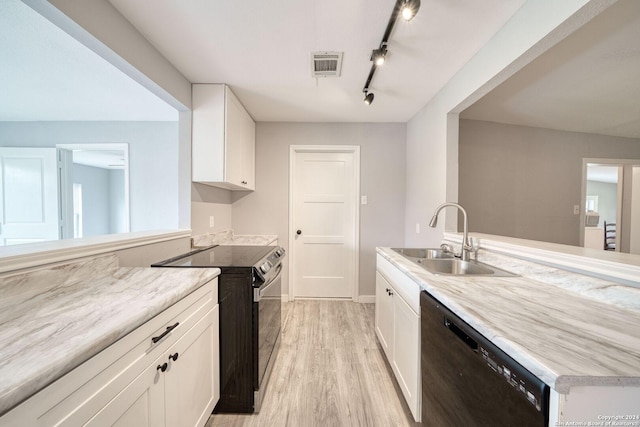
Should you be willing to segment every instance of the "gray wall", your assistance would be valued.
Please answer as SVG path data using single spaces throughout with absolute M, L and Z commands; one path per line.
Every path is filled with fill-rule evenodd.
M 288 250 L 288 209 L 289 145 L 357 145 L 361 147 L 361 195 L 368 196 L 368 204 L 360 207 L 360 224 L 359 295 L 375 295 L 375 246 L 402 246 L 404 238 L 405 158 L 406 124 L 336 124 L 294 123 L 256 123 L 256 191 L 249 193 L 233 193 L 232 216 L 233 230 L 239 234 L 277 234 L 280 244 Z M 288 293 L 288 278 L 284 273 L 283 293 Z
M 456 230 L 456 221 L 450 221 L 455 210 L 447 209 L 445 221 L 439 221 L 437 229 L 430 229 L 427 225 L 436 207 L 445 200 L 458 201 L 458 114 L 496 87 L 583 24 L 607 5 L 595 0 L 577 0 L 569 2 L 550 0 L 537 0 L 526 2 L 492 37 L 447 83 L 435 96 L 425 101 L 426 105 L 410 119 L 407 125 L 407 184 L 405 245 L 419 247 L 440 245 L 443 229 Z M 421 224 L 421 234 L 416 233 L 416 223 Z
M 537 128 L 461 119 L 459 135 L 459 201 L 469 213 L 471 231 L 572 245 L 580 245 L 580 216 L 573 214 L 573 205 L 581 205 L 582 171 L 582 158 L 640 158 L 640 140 Z
M 129 143 L 130 198 L 131 231 L 158 230 L 175 229 L 179 228 L 178 161 L 178 122 L 0 122 L 0 146 L 52 147 L 57 144 L 118 143 Z

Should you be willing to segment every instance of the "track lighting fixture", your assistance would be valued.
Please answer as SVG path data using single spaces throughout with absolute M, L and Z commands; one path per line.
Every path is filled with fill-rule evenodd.
M 365 95 L 364 102 L 365 104 L 369 105 L 373 102 L 374 98 L 374 94 L 367 91 L 364 91 Z
M 402 17 L 409 22 L 415 16 L 418 11 L 420 7 L 420 0 L 404 0 L 402 4 L 401 13 Z
M 384 47 L 381 47 L 381 48 L 373 50 L 372 53 L 371 57 L 371 61 L 373 61 L 376 66 L 380 66 L 384 64 L 385 59 L 387 51 Z
M 369 92 L 369 88 L 377 67 L 381 66 L 385 61 L 387 50 L 388 41 L 394 26 L 397 20 L 400 15 L 408 21 L 414 18 L 420 6 L 420 0 L 396 0 L 394 7 L 383 36 L 379 48 L 373 50 L 370 59 L 373 63 L 363 89 L 365 96 L 364 100 L 365 104 L 369 105 L 373 102 L 374 94 Z

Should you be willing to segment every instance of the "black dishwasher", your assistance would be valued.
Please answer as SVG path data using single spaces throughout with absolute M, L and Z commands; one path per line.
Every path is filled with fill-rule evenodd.
M 548 420 L 549 387 L 454 314 L 424 290 L 421 294 L 421 359 L 422 381 L 422 423 L 426 426 L 451 427 L 492 426 L 547 427 Z

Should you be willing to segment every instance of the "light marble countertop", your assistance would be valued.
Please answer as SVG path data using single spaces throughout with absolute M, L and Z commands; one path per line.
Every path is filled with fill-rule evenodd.
M 119 268 L 117 257 L 111 254 L 26 273 L 2 276 L 0 283 L 0 415 L 65 374 L 220 274 L 218 269 Z
M 573 386 L 589 385 L 596 386 L 627 385 L 640 386 L 640 289 L 618 285 L 598 279 L 500 255 L 493 254 L 482 260 L 497 267 L 522 275 L 518 277 L 482 277 L 434 275 L 388 248 L 377 248 L 377 252 L 483 335 L 559 393 L 567 394 Z M 629 301 L 626 307 L 621 306 L 621 301 Z
M 225 231 L 209 234 L 194 236 L 192 238 L 192 247 L 207 247 L 213 245 L 230 245 L 235 246 L 239 245 L 260 246 L 266 246 L 277 243 L 278 235 L 235 235 L 233 230 L 225 230 Z

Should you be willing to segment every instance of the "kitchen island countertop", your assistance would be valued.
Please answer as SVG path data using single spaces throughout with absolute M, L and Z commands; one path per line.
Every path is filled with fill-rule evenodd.
M 515 272 L 523 275 L 517 277 L 451 276 L 432 274 L 389 248 L 377 248 L 377 252 L 466 322 L 559 393 L 567 394 L 573 386 L 640 386 L 640 310 L 614 304 L 619 293 L 640 303 L 640 289 L 623 286 L 606 294 L 590 295 L 582 295 L 576 290 L 564 289 L 557 283 L 545 283 L 539 271 L 535 279 L 525 275 L 526 268 Z M 520 261 L 509 259 L 511 269 Z M 603 281 L 602 288 L 616 288 Z M 585 277 L 585 282 L 593 283 L 594 279 Z M 552 267 L 539 266 L 545 270 Z M 496 263 L 495 267 L 504 268 Z
M 53 382 L 217 276 L 219 269 L 119 268 L 116 255 L 111 254 L 81 260 L 21 274 L 5 275 L 0 279 L 0 379 L 0 415 Z

